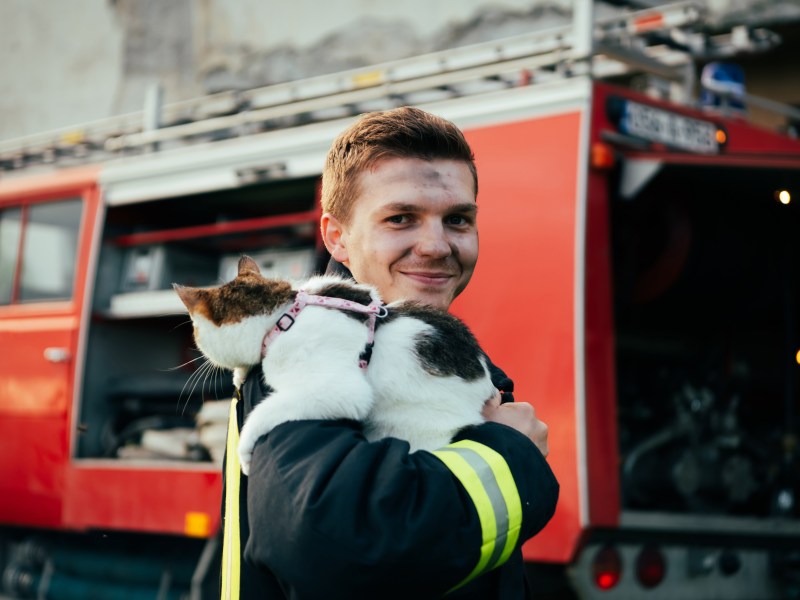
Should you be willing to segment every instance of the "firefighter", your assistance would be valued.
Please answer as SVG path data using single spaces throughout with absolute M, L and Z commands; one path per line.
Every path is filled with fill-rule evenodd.
M 485 408 L 486 423 L 463 430 L 441 451 L 408 453 L 408 443 L 393 438 L 369 443 L 353 421 L 299 421 L 280 424 L 255 445 L 249 478 L 241 475 L 236 452 L 238 433 L 250 410 L 268 393 L 258 368 L 248 375 L 231 413 L 224 479 L 222 598 L 370 599 L 385 598 L 530 598 L 520 546 L 546 524 L 555 510 L 559 487 L 546 461 L 548 429 L 527 403 L 512 403 L 513 382 L 492 365 L 492 379 L 500 393 Z M 478 257 L 477 206 L 477 175 L 471 150 L 461 132 L 450 122 L 415 108 L 404 108 L 365 115 L 338 137 L 328 154 L 323 175 L 321 232 L 332 258 L 329 271 L 342 272 L 377 287 L 384 301 L 411 299 L 445 309 L 468 284 Z

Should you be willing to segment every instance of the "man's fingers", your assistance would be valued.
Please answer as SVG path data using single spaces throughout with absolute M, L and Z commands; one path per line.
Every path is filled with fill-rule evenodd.
M 491 406 L 496 407 L 501 404 L 501 394 L 499 390 L 495 389 L 494 395 L 486 402 L 485 406 Z
M 510 426 L 530 438 L 546 458 L 549 453 L 548 439 L 549 429 L 546 423 L 536 418 L 535 410 L 531 404 L 523 402 L 500 404 L 500 397 L 499 393 L 487 401 L 483 409 L 483 416 L 488 421 Z
M 491 398 L 486 401 L 482 410 L 482 414 L 484 419 L 491 420 L 491 416 L 494 411 L 500 406 L 501 402 L 501 395 L 499 390 L 495 390 L 495 394 Z

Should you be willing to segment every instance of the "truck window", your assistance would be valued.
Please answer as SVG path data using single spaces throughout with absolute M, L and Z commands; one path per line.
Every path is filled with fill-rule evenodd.
M 82 202 L 80 197 L 56 202 L 28 205 L 18 208 L 11 208 L 0 213 L 0 303 L 7 304 L 52 300 L 69 300 L 72 296 L 76 266 L 76 256 L 82 209 Z M 22 260 L 17 260 L 21 240 Z
M 11 302 L 15 273 L 17 262 L 21 232 L 22 212 L 21 208 L 16 207 L 0 211 L 0 304 L 5 305 Z

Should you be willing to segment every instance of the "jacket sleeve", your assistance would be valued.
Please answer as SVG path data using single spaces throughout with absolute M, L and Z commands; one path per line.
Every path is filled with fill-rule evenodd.
M 464 430 L 454 443 L 434 453 L 420 451 L 409 455 L 407 442 L 391 438 L 367 443 L 357 422 L 341 421 L 300 421 L 281 424 L 256 444 L 248 484 L 248 507 L 251 535 L 245 551 L 247 559 L 270 570 L 300 597 L 336 597 L 336 591 L 346 589 L 348 597 L 381 597 L 390 585 L 393 597 L 441 595 L 502 564 L 513 550 L 540 530 L 553 515 L 559 488 L 550 468 L 533 443 L 525 436 L 503 425 L 488 423 Z

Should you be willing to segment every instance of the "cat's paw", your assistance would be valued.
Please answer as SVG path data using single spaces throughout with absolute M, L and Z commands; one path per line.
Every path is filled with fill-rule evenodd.
M 241 444 L 238 449 L 238 453 L 240 465 L 242 472 L 245 476 L 249 476 L 250 469 L 250 465 L 252 460 L 252 455 L 253 447 L 249 446 L 246 450 Z
M 266 407 L 263 403 L 257 406 L 247 419 L 240 433 L 238 448 L 238 454 L 242 471 L 245 475 L 249 475 L 250 468 L 254 447 L 259 439 L 274 428 L 274 424 L 270 418 L 269 412 Z
M 254 427 L 249 427 L 246 422 L 241 431 L 238 448 L 238 453 L 241 470 L 244 475 L 249 475 L 252 457 L 255 444 L 260 435 L 253 432 Z

